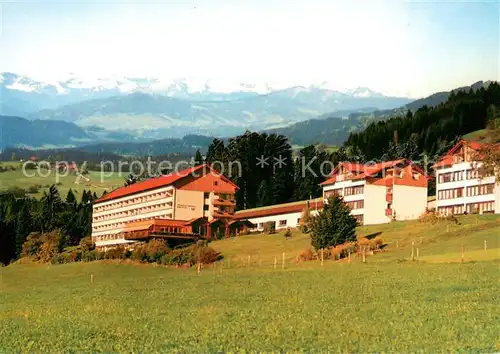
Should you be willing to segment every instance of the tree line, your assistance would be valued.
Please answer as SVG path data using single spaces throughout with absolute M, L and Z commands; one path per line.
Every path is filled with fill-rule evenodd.
M 7 264 L 20 257 L 23 244 L 31 233 L 49 233 L 55 230 L 60 230 L 60 247 L 64 247 L 78 245 L 82 238 L 91 234 L 92 201 L 98 197 L 90 191 L 83 191 L 79 202 L 73 191 L 69 190 L 65 199 L 62 199 L 56 187 L 52 185 L 40 199 L 16 194 L 8 191 L 0 194 L 0 263 Z

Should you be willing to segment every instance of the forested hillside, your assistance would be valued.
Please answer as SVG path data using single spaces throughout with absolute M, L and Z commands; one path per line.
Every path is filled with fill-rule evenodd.
M 471 89 L 467 92 L 461 91 L 451 93 L 447 101 L 435 107 L 421 107 L 413 115 L 410 111 L 407 115 L 372 123 L 362 132 L 351 133 L 345 144 L 361 152 L 364 158 L 370 160 L 375 159 L 405 157 L 415 159 L 425 154 L 432 159 L 437 154 L 442 153 L 443 148 L 456 138 L 476 130 L 485 128 L 487 122 L 495 112 L 495 107 L 500 107 L 500 85 L 494 81 L 486 88 L 482 87 L 477 90 Z M 394 145 L 395 132 L 397 132 L 398 147 Z M 406 149 L 401 148 L 404 144 Z

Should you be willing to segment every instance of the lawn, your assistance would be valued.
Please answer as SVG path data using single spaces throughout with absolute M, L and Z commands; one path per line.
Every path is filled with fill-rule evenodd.
M 412 262 L 325 263 L 324 267 L 280 269 L 263 268 L 204 269 L 199 277 L 195 271 L 136 265 L 91 263 L 54 266 L 40 265 L 15 265 L 1 269 L 0 288 L 0 352 L 195 352 L 200 353 L 225 352 L 381 352 L 385 351 L 402 352 L 492 352 L 500 350 L 498 327 L 500 320 L 498 308 L 498 261 L 488 262 L 439 264 Z M 90 283 L 90 274 L 94 274 L 94 282 Z
M 108 192 L 123 185 L 126 175 L 122 174 L 121 176 L 117 173 L 110 176 L 101 176 L 101 172 L 95 171 L 90 171 L 85 177 L 90 178 L 90 182 L 76 183 L 77 177 L 74 173 L 67 176 L 61 175 L 58 176 L 53 172 L 44 178 L 46 171 L 41 169 L 42 175 L 36 173 L 36 170 L 28 170 L 29 175 L 36 174 L 32 177 L 24 175 L 19 162 L 1 162 L 5 166 L 10 165 L 14 166 L 17 170 L 0 173 L 0 191 L 5 190 L 11 187 L 18 187 L 26 189 L 34 185 L 38 185 L 42 186 L 39 192 L 31 195 L 35 197 L 40 197 L 48 188 L 51 184 L 57 184 L 57 187 L 62 197 L 65 197 L 70 187 L 75 193 L 78 200 L 81 197 L 83 190 L 90 190 L 100 196 L 106 190 Z
M 493 215 L 458 217 L 458 224 L 443 222 L 432 224 L 410 221 L 358 228 L 358 237 L 379 235 L 386 242 L 383 252 L 368 257 L 364 264 L 358 256 L 351 261 L 316 261 L 296 263 L 296 255 L 309 245 L 309 236 L 296 230 L 288 241 L 281 233 L 271 235 L 249 235 L 212 242 L 211 246 L 223 253 L 224 261 L 203 268 L 199 276 L 195 269 L 177 269 L 114 261 L 58 265 L 16 264 L 0 269 L 0 352 L 174 352 L 178 353 L 255 352 L 498 352 L 500 348 L 499 323 L 500 216 Z M 415 256 L 418 248 L 419 257 L 411 261 L 412 242 Z M 460 259 L 463 246 L 464 262 Z M 283 252 L 286 260 L 282 269 Z

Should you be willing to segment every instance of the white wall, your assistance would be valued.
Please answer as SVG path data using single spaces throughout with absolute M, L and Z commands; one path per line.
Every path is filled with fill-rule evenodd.
M 497 182 L 495 188 L 495 212 L 496 214 L 500 214 L 500 182 Z
M 393 211 L 396 215 L 396 220 L 413 220 L 417 219 L 426 211 L 427 205 L 427 187 L 419 187 L 403 185 L 393 185 Z
M 364 225 L 381 224 L 390 222 L 392 218 L 385 215 L 385 211 L 387 206 L 386 197 L 386 187 L 382 186 L 367 184 L 364 190 Z
M 259 225 L 270 221 L 274 221 L 276 226 L 276 230 L 285 229 L 289 227 L 294 229 L 300 225 L 296 221 L 301 218 L 302 212 L 297 212 L 267 216 L 252 218 L 247 219 L 258 226 L 255 230 L 263 231 L 263 225 Z M 320 210 L 319 208 L 317 212 L 315 209 L 310 209 L 310 215 L 313 216 L 317 215 Z M 282 226 L 278 225 L 280 220 L 287 220 L 286 225 Z

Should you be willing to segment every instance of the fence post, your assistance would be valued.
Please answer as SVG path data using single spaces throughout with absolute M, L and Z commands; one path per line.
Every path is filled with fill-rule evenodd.
M 464 260 L 464 247 L 462 243 L 461 248 L 461 261 L 463 264 Z
M 94 281 L 94 276 L 92 272 L 90 275 L 90 282 L 93 283 Z
M 286 268 L 285 267 L 285 252 L 283 252 L 282 257 L 282 269 Z
M 412 241 L 411 257 L 412 262 L 414 259 L 414 241 Z
M 416 257 L 418 260 L 419 256 L 419 248 L 416 248 Z
M 396 243 L 396 248 L 399 248 L 399 240 L 397 240 Z
M 366 261 L 366 257 L 365 252 L 366 254 L 365 250 L 366 252 L 366 246 L 363 246 L 362 257 L 363 263 L 367 262 Z
M 277 258 L 275 255 L 274 260 L 274 269 L 278 268 L 277 267 Z
M 486 252 L 487 248 L 487 242 L 488 241 L 484 240 L 484 249 Z
M 251 257 L 252 256 L 248 255 L 248 266 L 252 265 L 251 264 Z
M 321 252 L 321 266 L 323 266 L 324 262 L 324 251 L 322 247 Z
M 201 263 L 198 262 L 197 267 L 197 274 L 200 275 L 201 271 Z
M 348 254 L 348 263 L 351 263 L 351 253 L 349 249 Z

